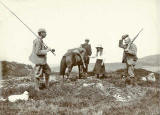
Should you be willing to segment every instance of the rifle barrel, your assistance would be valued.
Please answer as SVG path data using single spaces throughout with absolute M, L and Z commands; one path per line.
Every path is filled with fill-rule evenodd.
M 129 49 L 131 45 L 135 40 L 143 29 L 143 27 L 139 32 L 133 39 L 129 44 L 126 49 Z
M 133 38 L 132 43 L 133 43 L 140 33 L 143 29 L 144 28 L 142 28 L 137 35 Z

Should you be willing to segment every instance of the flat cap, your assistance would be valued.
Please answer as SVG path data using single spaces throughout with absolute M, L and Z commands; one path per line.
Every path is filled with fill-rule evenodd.
M 86 38 L 85 41 L 90 41 L 89 38 Z
M 128 37 L 130 35 L 126 34 L 122 36 L 122 39 L 124 39 Z
M 47 31 L 43 28 L 39 28 L 41 29 L 38 29 L 38 33 L 41 32 L 45 32 Z

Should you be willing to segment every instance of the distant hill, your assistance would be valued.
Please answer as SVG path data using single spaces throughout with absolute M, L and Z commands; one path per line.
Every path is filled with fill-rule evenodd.
M 147 56 L 142 58 L 139 58 L 137 64 L 136 63 L 136 68 L 141 68 L 156 72 L 159 72 L 160 74 L 160 54 L 156 55 Z M 105 64 L 106 72 L 108 72 L 115 71 L 119 69 L 123 69 L 125 68 L 125 64 L 123 64 L 120 62 L 117 62 L 113 63 L 107 63 Z M 55 72 L 59 72 L 59 66 L 55 66 L 51 67 L 54 73 Z M 92 71 L 94 67 L 95 63 L 90 63 L 88 69 L 90 71 Z M 76 66 L 77 67 L 73 67 L 73 71 L 78 71 L 78 67 Z
M 3 76 L 15 76 L 19 77 L 28 75 L 32 70 L 32 66 L 24 64 L 23 64 L 16 62 L 0 61 L 2 67 L 0 67 L 0 68 L 2 71 Z M 151 71 L 160 73 L 160 54 L 156 55 L 147 56 L 142 58 L 140 58 L 138 60 L 138 64 L 137 62 L 136 68 L 140 68 L 145 69 Z M 105 64 L 106 72 L 116 71 L 120 69 L 124 69 L 125 68 L 125 64 L 120 63 L 122 62 L 117 62 L 115 63 L 107 63 Z M 59 67 L 60 69 L 59 65 L 55 66 L 51 66 L 52 72 L 59 72 Z M 90 63 L 88 69 L 89 71 L 93 71 L 95 63 Z M 74 67 L 73 68 L 73 72 L 77 72 L 78 71 L 78 67 L 76 66 Z
M 138 62 L 140 65 L 147 66 L 160 66 L 160 54 L 156 54 L 158 55 L 152 55 L 144 57 L 139 59 Z
M 3 79 L 8 77 L 9 76 L 14 76 L 19 77 L 28 75 L 32 70 L 32 66 L 30 65 L 23 64 L 15 62 L 4 61 L 0 61 L 1 65 L 1 69 L 0 67 L 2 73 Z

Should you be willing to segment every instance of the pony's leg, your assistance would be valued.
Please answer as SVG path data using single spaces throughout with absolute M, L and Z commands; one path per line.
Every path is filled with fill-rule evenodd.
M 71 71 L 73 66 L 71 65 L 69 66 L 68 67 L 67 78 L 69 78 Z
M 46 88 L 49 88 L 49 75 L 47 74 L 45 74 L 45 84 Z
M 83 67 L 83 66 L 81 66 L 81 73 L 83 73 L 83 76 L 86 77 L 88 76 L 88 72 L 86 71 L 86 68 Z M 87 67 L 87 66 L 86 66 Z
M 88 64 L 86 62 L 86 70 L 85 70 L 87 74 L 88 72 Z
M 67 70 L 65 70 L 63 74 L 62 73 L 63 79 L 64 82 L 65 76 L 67 74 L 65 71 Z M 65 74 L 65 73 L 66 73 L 66 74 Z
M 63 83 L 65 80 L 65 75 L 63 75 Z
M 82 66 L 78 65 L 79 75 L 79 80 L 81 77 L 81 67 Z
M 67 67 L 66 74 L 67 79 L 69 75 L 69 67 Z

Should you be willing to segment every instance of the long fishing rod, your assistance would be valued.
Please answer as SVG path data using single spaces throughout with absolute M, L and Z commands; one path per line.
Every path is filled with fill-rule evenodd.
M 31 28 L 28 28 L 30 27 L 26 25 L 16 14 L 12 11 L 1 1 L 0 2 L 12 15 L 13 15 L 27 28 L 30 32 L 38 38 L 39 38 L 39 36 L 33 32 Z M 52 49 L 51 52 L 55 55 L 54 51 L 56 50 Z M 43 43 L 43 45 L 47 48 L 49 47 L 47 45 Z

